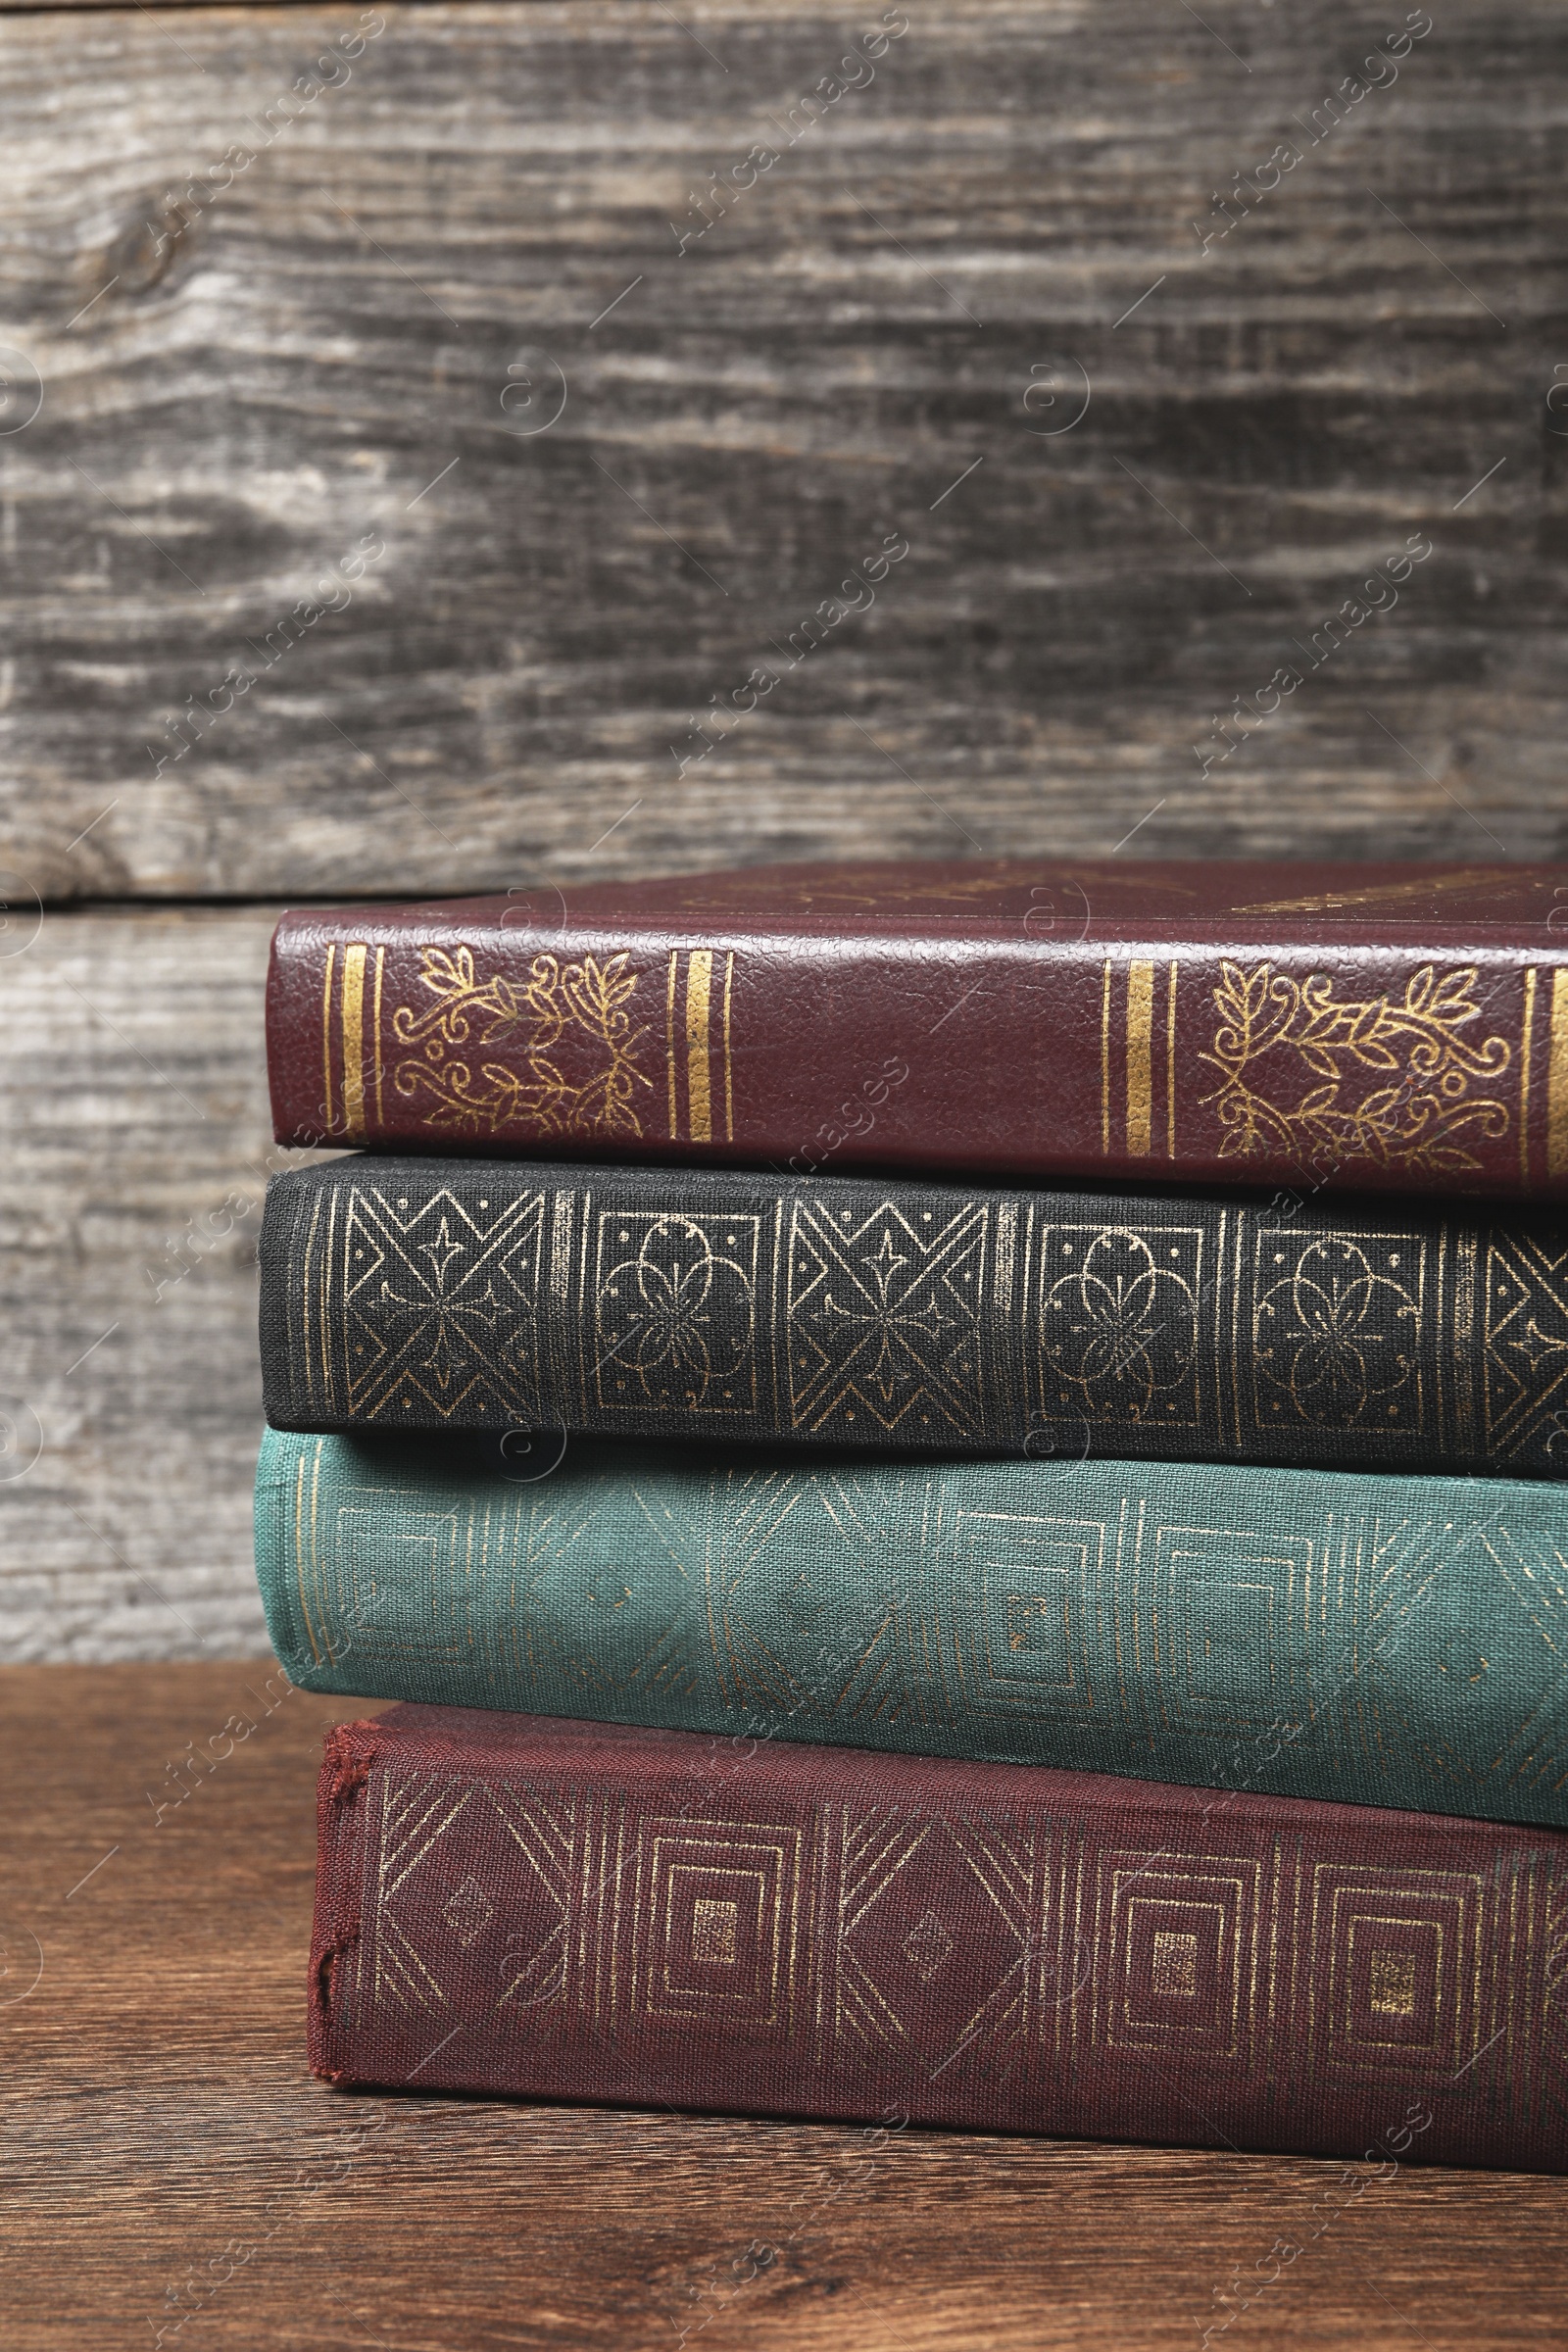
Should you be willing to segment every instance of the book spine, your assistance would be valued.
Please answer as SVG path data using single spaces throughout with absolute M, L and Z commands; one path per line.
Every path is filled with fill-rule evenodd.
M 274 939 L 268 996 L 269 1061 L 278 1141 L 639 1158 L 769 1161 L 798 1173 L 873 1163 L 1073 1176 L 1568 1197 L 1568 973 L 1509 951 L 1371 943 L 1347 950 L 1078 940 L 1020 921 L 1017 937 L 805 936 L 520 923 L 484 911 L 417 919 L 371 909 L 286 915 Z
M 1566 1543 L 1560 1491 L 1538 1484 L 1155 1464 L 898 1461 L 584 1445 L 516 1460 L 460 1443 L 270 1434 L 257 1471 L 257 1567 L 273 1649 L 302 1688 L 790 1741 L 828 1740 L 878 1750 L 1089 1769 L 1145 1779 L 1568 1827 L 1568 1697 L 1553 1631 Z
M 367 1158 L 279 1175 L 270 1189 L 261 1236 L 263 1394 L 270 1422 L 292 1431 L 466 1428 L 1026 1452 L 1037 1458 L 1160 1457 L 1568 1476 L 1559 1394 L 1568 1313 L 1560 1277 L 1568 1234 L 1549 1213 L 1462 1221 L 1421 1205 L 1267 1204 L 1253 1197 L 992 1193 L 822 1177 L 806 1184 L 753 1173 Z
M 1568 2004 L 1561 1962 L 1568 1918 L 1568 1839 L 1405 1814 L 1246 1798 L 1218 1811 L 1182 1791 L 1047 1772 L 980 1772 L 927 1761 L 612 1735 L 574 1743 L 550 1722 L 511 1720 L 500 1738 L 471 1737 L 472 1719 L 416 1709 L 328 1735 L 309 2007 L 312 2067 L 340 2082 L 718 2109 L 1339 2155 L 1396 2168 L 1407 2160 L 1568 2170 Z

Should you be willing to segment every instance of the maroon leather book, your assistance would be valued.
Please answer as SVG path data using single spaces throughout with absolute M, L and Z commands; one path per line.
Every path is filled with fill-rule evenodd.
M 294 910 L 277 927 L 269 985 L 269 1052 L 277 1140 L 503 1153 L 775 1161 L 799 1173 L 861 1163 L 1097 1176 L 1568 1196 L 1568 866 L 1101 862 L 806 865 L 416 906 Z
M 1568 1836 L 1431 1815 L 1138 1783 L 1123 1779 L 406 1704 L 329 1733 L 319 1790 L 319 1856 L 310 1982 L 310 2056 L 334 2082 L 858 2120 L 868 2118 L 1096 2137 L 1545 2170 L 1568 2170 Z

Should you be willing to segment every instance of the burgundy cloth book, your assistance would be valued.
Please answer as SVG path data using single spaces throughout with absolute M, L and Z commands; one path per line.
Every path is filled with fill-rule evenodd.
M 768 1160 L 803 1174 L 858 1163 L 1095 1177 L 1385 1187 L 1565 1198 L 1568 1165 L 1568 866 L 1102 862 L 806 865 L 422 905 L 295 910 L 277 926 L 269 984 L 269 1055 L 277 1139 L 506 1154 Z
M 319 1791 L 319 1855 L 310 1985 L 310 2057 L 316 2072 L 339 2082 L 887 2121 L 1150 2141 L 1557 2171 L 1568 2169 L 1568 1836 L 1431 1815 L 1145 1784 L 1092 1774 L 901 1756 L 407 1704 L 329 1733 Z

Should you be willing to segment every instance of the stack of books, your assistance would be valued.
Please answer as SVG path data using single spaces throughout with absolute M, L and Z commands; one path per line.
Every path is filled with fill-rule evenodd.
M 1556 929 L 1568 868 L 984 862 L 768 869 L 502 899 L 287 914 L 269 983 L 269 1053 L 278 1140 L 365 1147 L 273 1180 L 261 1244 L 267 1434 L 256 1500 L 258 1570 L 277 1656 L 304 1688 L 408 1702 L 331 1734 L 322 1778 L 309 2048 L 332 2081 L 1544 2169 L 1568 2165 L 1568 953 Z

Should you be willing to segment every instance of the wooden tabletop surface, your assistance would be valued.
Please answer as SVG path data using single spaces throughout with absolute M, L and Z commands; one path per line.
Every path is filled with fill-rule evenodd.
M 1568 2181 L 1546 2178 L 1408 2168 L 1390 2180 L 1318 2162 L 911 2131 L 874 2141 L 854 2128 L 333 2091 L 306 2072 L 303 1986 L 314 1863 L 314 1783 L 321 1728 L 346 1711 L 250 1664 L 0 1669 L 4 2132 L 0 2134 L 0 2340 L 7 2346 L 217 2352 L 218 2346 L 453 2352 L 459 2347 L 800 2347 L 808 2352 L 908 2352 L 911 2347 L 1182 2346 L 1212 2347 L 1461 2347 L 1560 2343 L 1568 2300 Z M 196 1749 L 216 1760 L 183 1780 L 171 1768 Z

